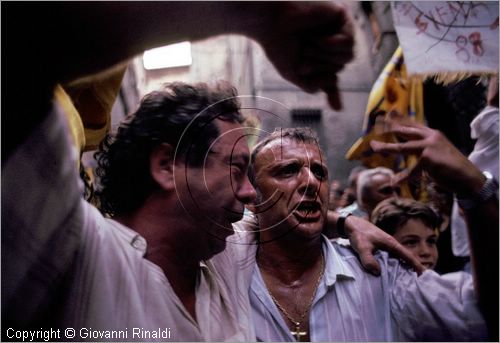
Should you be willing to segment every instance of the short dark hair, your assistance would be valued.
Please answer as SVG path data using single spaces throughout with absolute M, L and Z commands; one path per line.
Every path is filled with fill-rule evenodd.
M 273 141 L 279 139 L 291 139 L 299 142 L 310 143 L 315 143 L 319 147 L 319 139 L 315 131 L 308 127 L 299 127 L 295 128 L 276 128 L 275 131 L 270 134 L 263 139 L 258 143 L 255 146 L 252 150 L 251 156 L 250 167 L 248 170 L 249 178 L 253 185 L 255 181 L 255 174 L 254 165 L 256 158 L 258 154 L 262 149 Z
M 435 229 L 439 227 L 441 221 L 439 216 L 431 207 L 424 203 L 408 198 L 389 198 L 380 202 L 372 212 L 372 223 L 391 235 L 394 235 L 399 228 L 404 225 L 410 219 L 419 219 L 427 226 L 432 229 Z
M 98 165 L 95 173 L 99 178 L 100 189 L 96 193 L 102 211 L 110 215 L 121 214 L 137 209 L 158 186 L 151 176 L 149 166 L 150 155 L 154 148 L 163 143 L 168 143 L 176 149 L 177 156 L 185 159 L 187 165 L 198 167 L 202 165 L 204 157 L 212 142 L 218 135 L 215 119 L 241 123 L 245 120 L 239 111 L 240 107 L 235 88 L 228 83 L 220 81 L 213 86 L 201 83 L 191 85 L 180 82 L 165 84 L 162 89 L 148 94 L 142 100 L 136 112 L 128 116 L 121 124 L 116 133 L 107 135 L 100 145 L 100 149 L 95 155 Z

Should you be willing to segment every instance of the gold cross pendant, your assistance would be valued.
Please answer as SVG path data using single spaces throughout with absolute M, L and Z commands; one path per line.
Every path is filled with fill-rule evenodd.
M 300 331 L 300 324 L 299 322 L 295 322 L 295 327 L 296 325 L 295 331 L 291 331 L 291 333 L 295 338 L 299 343 L 301 341 L 300 337 L 305 336 L 307 335 L 307 331 Z

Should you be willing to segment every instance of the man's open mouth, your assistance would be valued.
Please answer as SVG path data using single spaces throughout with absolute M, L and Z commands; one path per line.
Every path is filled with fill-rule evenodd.
M 303 219 L 315 220 L 319 218 L 321 215 L 321 206 L 319 202 L 315 201 L 302 201 L 296 207 L 294 211 L 294 213 Z

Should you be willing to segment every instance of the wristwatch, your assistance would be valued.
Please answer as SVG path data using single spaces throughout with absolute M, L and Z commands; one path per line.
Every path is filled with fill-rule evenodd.
M 499 186 L 498 182 L 489 171 L 484 171 L 483 174 L 486 178 L 486 180 L 481 190 L 477 193 L 471 196 L 463 197 L 457 194 L 456 198 L 458 204 L 460 208 L 466 211 L 476 208 L 480 204 L 486 201 L 492 197 L 492 196 L 496 196 L 498 199 L 498 194 Z
M 336 223 L 337 233 L 339 236 L 339 237 L 347 239 L 348 237 L 345 230 L 345 219 L 353 214 L 349 212 L 340 212 L 339 216 Z

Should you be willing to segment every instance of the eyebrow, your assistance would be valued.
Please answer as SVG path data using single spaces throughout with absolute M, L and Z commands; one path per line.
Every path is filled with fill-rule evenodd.
M 249 163 L 250 158 L 249 154 L 232 154 L 225 157 L 224 158 L 224 162 L 229 163 L 242 162 L 246 165 L 250 164 Z
M 273 162 L 265 166 L 266 170 L 274 171 L 280 168 L 287 166 L 296 164 L 302 166 L 306 163 L 305 162 L 301 160 L 294 158 L 290 159 L 287 159 Z M 326 165 L 318 161 L 313 161 L 310 163 L 310 167 L 318 166 L 322 168 L 326 173 L 328 173 L 328 169 Z
M 327 165 L 323 163 L 314 161 L 311 165 L 312 166 L 319 166 L 324 169 L 324 170 L 327 174 L 329 171 Z
M 296 164 L 298 165 L 302 165 L 304 163 L 302 163 L 297 159 L 289 159 L 285 160 L 275 161 L 270 163 L 265 166 L 266 169 L 273 171 L 283 167 Z
M 409 235 L 402 236 L 401 239 L 412 238 L 416 238 L 420 239 L 421 237 L 417 235 L 413 234 L 407 234 Z M 422 238 L 426 239 L 430 237 L 437 237 L 437 235 L 436 234 L 432 234 L 432 235 L 424 237 Z
M 421 237 L 417 235 L 411 234 L 403 236 L 402 235 L 401 239 L 405 239 L 412 238 L 420 239 Z

